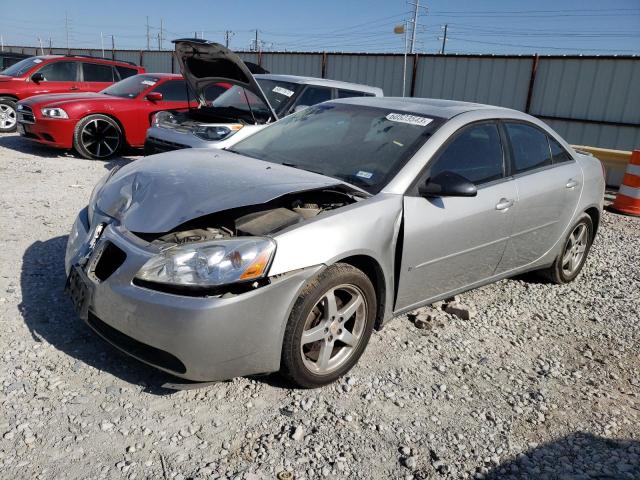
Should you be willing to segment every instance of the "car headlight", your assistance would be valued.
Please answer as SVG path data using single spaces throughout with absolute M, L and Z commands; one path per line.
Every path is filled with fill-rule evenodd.
M 52 118 L 65 119 L 69 119 L 68 115 L 64 109 L 60 108 L 55 108 L 47 107 L 41 109 L 41 112 L 44 117 Z
M 260 237 L 245 237 L 240 238 L 193 243 L 168 248 L 147 261 L 136 275 L 137 279 L 150 282 L 182 286 L 205 287 L 211 287 L 255 280 L 263 278 L 266 274 L 276 247 L 274 241 L 268 238 Z
M 203 140 L 216 141 L 222 140 L 234 134 L 242 128 L 242 124 L 232 124 L 230 125 L 208 126 L 201 126 L 195 127 L 192 131 L 197 137 L 203 139 Z
M 152 122 L 152 126 L 160 127 L 164 124 L 177 124 L 177 121 L 175 117 L 171 112 L 167 111 L 160 111 L 153 115 Z

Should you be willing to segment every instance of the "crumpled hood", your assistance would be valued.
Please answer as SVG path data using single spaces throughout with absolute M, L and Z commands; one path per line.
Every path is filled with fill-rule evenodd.
M 186 149 L 143 158 L 124 167 L 115 173 L 98 193 L 97 206 L 101 211 L 118 220 L 127 230 L 138 233 L 161 233 L 169 231 L 182 224 L 198 217 L 233 208 L 264 203 L 286 194 L 338 185 L 343 182 L 318 174 L 250 158 L 222 150 L 215 152 L 205 149 Z
M 30 106 L 44 104 L 54 106 L 61 106 L 70 102 L 96 100 L 115 99 L 119 97 L 110 97 L 103 94 L 91 92 L 85 93 L 53 94 L 45 94 L 33 96 L 21 101 L 22 104 Z

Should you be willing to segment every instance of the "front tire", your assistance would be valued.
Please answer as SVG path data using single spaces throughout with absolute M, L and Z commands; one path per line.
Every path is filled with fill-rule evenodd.
M 15 131 L 17 127 L 16 101 L 9 97 L 0 97 L 0 133 L 10 133 Z
M 105 160 L 115 155 L 122 148 L 123 138 L 122 131 L 118 123 L 112 118 L 105 115 L 96 114 L 87 116 L 78 122 L 74 130 L 73 143 L 74 148 L 78 154 L 87 159 Z
M 593 240 L 593 222 L 591 218 L 588 214 L 583 214 L 571 229 L 569 234 L 565 240 L 561 254 L 557 257 L 552 266 L 545 270 L 541 271 L 544 277 L 556 284 L 564 284 L 573 281 L 579 274 L 583 267 L 591 247 Z
M 366 347 L 372 332 L 377 310 L 376 292 L 369 278 L 360 270 L 348 264 L 338 263 L 329 267 L 306 285 L 295 303 L 286 327 L 282 350 L 281 373 L 294 383 L 303 388 L 316 388 L 333 382 L 345 374 L 356 364 Z

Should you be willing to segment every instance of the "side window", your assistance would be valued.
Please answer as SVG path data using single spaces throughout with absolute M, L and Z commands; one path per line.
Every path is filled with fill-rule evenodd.
M 548 137 L 551 153 L 553 164 L 556 164 L 564 162 L 574 160 L 571 156 L 557 141 L 550 137 Z
M 446 171 L 457 173 L 475 184 L 480 184 L 502 178 L 504 174 L 504 157 L 499 133 L 496 123 L 485 123 L 468 127 L 456 135 L 452 142 L 437 156 L 430 169 L 430 176 Z
M 301 95 L 296 102 L 296 106 L 312 106 L 317 104 L 331 99 L 331 89 L 323 87 L 309 86 L 305 90 Z
M 112 83 L 114 80 L 114 73 L 113 68 L 109 65 L 100 64 L 94 63 L 88 63 L 82 62 L 83 76 L 83 81 L 88 82 L 107 82 Z
M 70 82 L 77 81 L 77 62 L 61 61 L 48 64 L 41 68 L 38 72 L 44 76 L 44 81 L 65 81 Z
M 373 96 L 373 94 L 358 91 L 348 90 L 338 89 L 337 92 L 338 94 L 338 98 L 363 97 L 366 96 Z
M 512 146 L 515 173 L 519 173 L 553 164 L 552 163 L 551 157 L 547 135 L 535 127 L 520 123 L 506 123 L 505 125 Z
M 152 90 L 159 93 L 163 94 L 163 101 L 187 102 L 187 90 L 186 84 L 184 80 L 172 80 L 163 83 Z M 195 96 L 191 95 L 191 100 L 195 100 Z
M 135 75 L 139 73 L 134 69 L 121 66 L 117 66 L 114 68 L 116 68 L 120 76 L 121 80 Z

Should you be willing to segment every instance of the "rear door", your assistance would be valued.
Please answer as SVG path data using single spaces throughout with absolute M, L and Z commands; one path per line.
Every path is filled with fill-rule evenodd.
M 504 121 L 504 128 L 510 143 L 511 167 L 518 192 L 519 201 L 514 211 L 514 222 L 512 236 L 498 271 L 503 272 L 526 265 L 542 257 L 562 236 L 577 207 L 582 185 L 582 172 L 577 163 L 565 149 L 544 131 L 536 126 L 527 122 L 515 121 Z
M 503 140 L 496 122 L 490 121 L 473 124 L 462 129 L 444 146 L 431 162 L 427 170 L 417 183 L 422 183 L 435 174 L 447 171 L 459 174 L 471 181 L 477 186 L 478 192 L 476 197 L 446 197 L 424 198 L 418 195 L 417 190 L 406 193 L 404 201 L 404 239 L 396 311 L 474 284 L 492 276 L 500 262 L 509 238 L 513 220 L 512 207 L 517 201 L 515 184 L 512 178 L 507 176 Z
M 103 90 L 116 81 L 118 78 L 113 66 L 99 63 L 85 62 L 81 62 L 82 68 L 82 77 L 81 88 L 83 91 L 96 92 Z
M 47 63 L 36 72 L 42 74 L 43 80 L 35 84 L 33 94 L 58 93 L 70 93 L 80 91 L 79 70 L 79 62 L 68 60 L 58 61 Z

